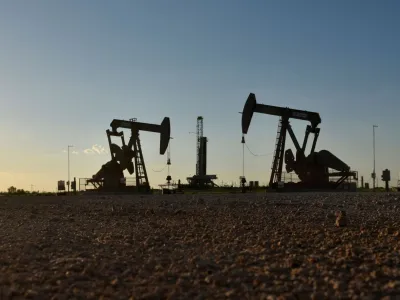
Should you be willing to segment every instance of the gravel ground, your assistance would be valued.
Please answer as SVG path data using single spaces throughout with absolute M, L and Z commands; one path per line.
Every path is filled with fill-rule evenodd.
M 250 194 L 134 196 L 0 197 L 0 293 L 1 298 L 66 299 L 204 299 L 224 298 L 239 299 L 326 299 L 330 298 L 379 299 L 400 295 L 399 219 L 400 203 L 397 194 L 354 193 L 350 194 L 306 193 L 258 195 Z M 339 211 L 343 211 L 341 220 L 336 220 Z

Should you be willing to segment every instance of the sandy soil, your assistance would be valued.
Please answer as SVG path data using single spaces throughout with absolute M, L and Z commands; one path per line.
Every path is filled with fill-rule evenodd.
M 354 193 L 350 194 L 307 194 L 245 195 L 182 195 L 142 196 L 0 197 L 0 291 L 2 299 L 12 298 L 59 299 L 130 299 L 212 299 L 217 298 L 252 299 L 311 299 L 343 298 L 378 299 L 385 296 L 400 295 L 400 248 L 399 219 L 400 203 L 397 194 Z M 341 221 L 343 227 L 335 227 L 336 211 L 345 211 L 347 217 Z

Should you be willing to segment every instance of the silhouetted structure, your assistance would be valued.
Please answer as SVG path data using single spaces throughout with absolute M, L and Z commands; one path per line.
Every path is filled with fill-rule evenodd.
M 315 152 L 316 143 L 320 132 L 318 125 L 322 122 L 319 113 L 282 107 L 258 104 L 254 93 L 250 93 L 244 107 L 242 115 L 242 133 L 247 134 L 252 118 L 254 112 L 278 116 L 280 117 L 277 134 L 274 156 L 272 166 L 272 170 L 269 183 L 269 187 L 275 189 L 282 186 L 282 174 L 283 162 L 285 161 L 287 174 L 294 171 L 301 180 L 297 183 L 286 183 L 283 185 L 285 189 L 337 189 L 350 175 L 357 179 L 357 172 L 350 171 L 350 167 L 327 150 L 323 150 Z M 308 121 L 312 124 L 307 126 L 305 136 L 301 147 L 289 123 L 290 118 Z M 296 158 L 290 148 L 285 151 L 286 133 L 288 132 L 296 149 Z M 307 157 L 305 151 L 307 145 L 308 137 L 313 132 L 314 137 L 310 153 Z M 334 177 L 339 178 L 335 181 L 330 181 Z M 329 169 L 336 171 L 330 173 Z
M 211 187 L 218 186 L 212 181 L 218 178 L 216 175 L 207 175 L 207 142 L 208 142 L 207 138 L 203 136 L 203 117 L 199 116 L 197 119 L 197 128 L 196 151 L 196 175 L 187 178 L 190 187 L 202 188 L 207 187 Z
M 382 174 L 381 179 L 384 183 L 385 181 L 385 188 L 386 192 L 389 192 L 389 183 L 391 179 L 390 170 L 386 169 L 382 171 Z
M 150 186 L 142 151 L 139 135 L 139 131 L 143 131 L 160 133 L 160 154 L 163 155 L 167 149 L 170 139 L 170 119 L 166 116 L 160 125 L 139 122 L 135 119 L 128 120 L 130 121 L 114 119 L 110 125 L 112 129 L 106 131 L 110 148 L 111 160 L 102 166 L 100 170 L 90 179 L 86 181 L 86 184 L 92 184 L 97 190 L 104 191 L 125 191 L 150 192 Z M 136 173 L 136 186 L 127 186 L 123 171 L 126 170 L 131 174 Z M 123 131 L 118 132 L 119 128 L 131 129 L 131 136 L 127 145 L 125 142 Z M 120 137 L 122 142 L 121 147 L 111 142 L 111 136 Z

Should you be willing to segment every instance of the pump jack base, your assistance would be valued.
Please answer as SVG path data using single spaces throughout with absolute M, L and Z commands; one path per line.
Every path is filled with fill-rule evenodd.
M 152 191 L 146 191 L 145 189 L 138 191 L 136 187 L 134 186 L 126 186 L 128 187 L 120 188 L 104 188 L 92 189 L 84 191 L 84 194 L 117 194 L 121 195 L 144 194 L 152 194 Z
M 267 192 L 274 192 L 272 191 L 279 192 L 356 192 L 356 183 L 351 183 L 346 186 L 342 187 L 338 187 L 336 182 L 331 182 L 328 184 L 318 186 L 302 183 L 287 182 L 289 183 L 285 183 L 283 187 L 280 187 L 276 184 L 270 187 L 267 187 Z
M 163 188 L 162 191 L 163 196 L 165 194 L 184 194 L 184 193 L 183 189 L 176 188 L 174 189 Z

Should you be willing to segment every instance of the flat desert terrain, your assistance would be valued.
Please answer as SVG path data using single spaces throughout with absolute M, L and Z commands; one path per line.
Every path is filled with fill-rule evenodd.
M 112 196 L 0 197 L 0 227 L 1 233 L 0 256 L 0 299 L 228 299 L 382 299 L 400 295 L 400 200 L 398 194 L 376 193 L 306 193 L 302 194 L 255 194 Z M 339 225 L 335 226 L 336 212 L 345 211 Z

